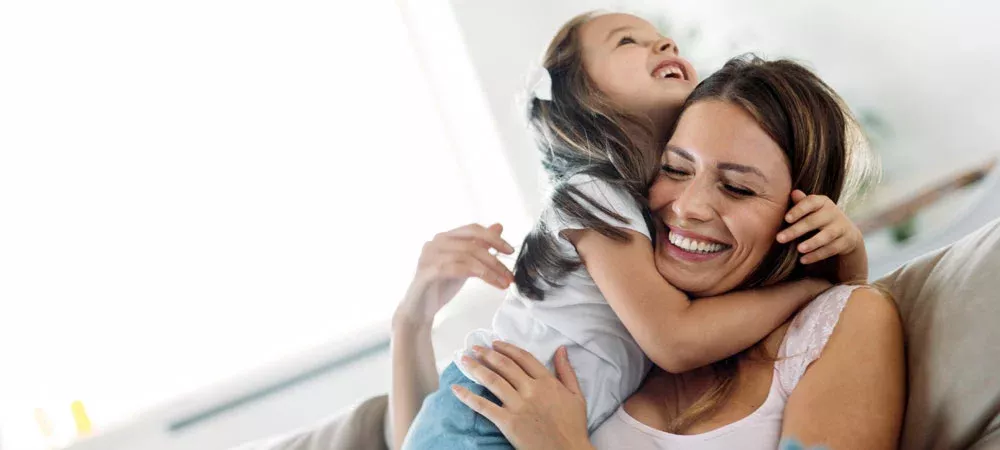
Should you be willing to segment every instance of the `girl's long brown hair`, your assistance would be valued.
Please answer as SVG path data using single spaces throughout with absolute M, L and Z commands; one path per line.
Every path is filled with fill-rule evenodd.
M 581 225 L 616 240 L 627 241 L 628 235 L 591 212 L 594 208 L 617 220 L 626 220 L 591 199 L 568 182 L 575 175 L 586 174 L 622 189 L 633 197 L 639 205 L 646 205 L 646 194 L 656 172 L 659 152 L 648 146 L 639 146 L 638 142 L 648 143 L 652 130 L 648 120 L 631 115 L 614 106 L 596 87 L 584 69 L 579 29 L 597 13 L 584 13 L 568 21 L 554 37 L 544 56 L 543 65 L 552 78 L 552 100 L 531 99 L 528 108 L 528 116 L 541 157 L 542 163 L 552 185 L 551 208 L 560 219 Z M 534 300 L 543 300 L 546 289 L 560 285 L 564 277 L 581 266 L 579 259 L 564 256 L 558 249 L 555 237 L 540 220 L 523 242 L 514 270 L 515 283 L 522 294 Z M 645 225 L 653 232 L 648 214 Z
M 681 113 L 694 104 L 706 101 L 721 101 L 740 106 L 754 117 L 759 125 L 783 151 L 787 159 L 792 180 L 792 189 L 799 189 L 809 194 L 825 195 L 835 202 L 850 194 L 870 175 L 868 168 L 873 167 L 858 125 L 843 101 L 831 88 L 807 68 L 788 60 L 765 61 L 753 55 L 744 55 L 730 60 L 723 68 L 700 83 L 686 101 Z M 738 355 L 713 364 L 717 382 L 694 403 L 679 414 L 671 423 L 668 431 L 681 432 L 700 420 L 710 416 L 732 393 L 738 374 Z M 743 289 L 767 285 L 800 277 L 802 268 L 794 244 L 776 244 L 739 288 Z

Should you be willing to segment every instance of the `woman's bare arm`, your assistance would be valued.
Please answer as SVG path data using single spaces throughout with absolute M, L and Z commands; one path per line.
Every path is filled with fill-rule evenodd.
M 502 226 L 495 224 L 489 227 L 471 224 L 436 236 L 423 247 L 414 279 L 393 315 L 391 344 L 392 380 L 389 401 L 392 435 L 392 448 L 399 449 L 425 398 L 438 388 L 438 378 L 431 338 L 432 322 L 437 312 L 456 295 L 468 278 L 477 278 L 499 289 L 506 289 L 513 281 L 513 275 L 489 250 L 509 255 L 515 250 L 501 238 Z
M 868 449 L 897 449 L 906 399 L 905 361 L 902 324 L 894 303 L 873 289 L 858 289 L 853 292 L 821 356 L 808 368 L 792 393 L 786 406 L 782 430 L 783 441 L 795 441 L 806 446 L 822 446 L 830 450 L 863 448 Z
M 393 320 L 391 344 L 392 372 L 392 381 L 390 395 L 390 410 L 393 449 L 401 448 L 403 440 L 424 399 L 438 388 L 438 378 L 431 338 L 431 323 L 397 315 Z

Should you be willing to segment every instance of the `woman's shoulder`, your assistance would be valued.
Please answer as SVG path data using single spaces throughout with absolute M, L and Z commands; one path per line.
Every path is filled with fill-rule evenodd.
M 857 331 L 863 331 L 865 335 L 887 329 L 892 330 L 901 323 L 897 307 L 890 294 L 876 287 L 868 285 L 837 285 L 824 292 L 797 314 L 796 319 L 806 322 L 829 322 L 830 330 L 815 330 L 831 334 L 838 328 L 850 328 Z
M 786 325 L 786 330 L 777 353 L 779 358 L 776 368 L 786 391 L 790 393 L 809 365 L 818 359 L 827 356 L 828 343 L 835 332 L 840 343 L 834 351 L 850 350 L 859 346 L 867 345 L 874 341 L 887 339 L 902 333 L 901 321 L 895 304 L 889 295 L 875 288 L 864 285 L 837 285 L 824 292 L 796 314 Z
M 896 304 L 891 295 L 877 288 L 870 286 L 861 286 L 852 290 L 839 316 L 836 331 L 841 342 L 846 343 L 848 348 L 854 345 L 869 345 L 873 342 L 903 334 L 902 321 Z

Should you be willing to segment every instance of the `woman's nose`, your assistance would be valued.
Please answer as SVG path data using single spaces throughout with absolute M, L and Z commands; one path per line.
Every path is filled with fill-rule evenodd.
M 670 38 L 663 38 L 655 42 L 654 51 L 658 53 L 672 52 L 676 55 L 678 51 L 676 43 Z
M 695 183 L 690 183 L 685 188 L 671 204 L 671 209 L 677 219 L 686 222 L 705 222 L 710 220 L 712 216 L 712 211 L 709 202 L 708 188 Z

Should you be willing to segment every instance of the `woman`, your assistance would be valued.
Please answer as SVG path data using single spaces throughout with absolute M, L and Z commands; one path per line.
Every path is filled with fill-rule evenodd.
M 564 351 L 556 357 L 557 378 L 525 351 L 500 343 L 467 362 L 468 368 L 502 402 L 502 406 L 457 389 L 459 399 L 496 424 L 518 448 L 775 448 L 779 440 L 837 448 L 895 448 L 906 400 L 901 325 L 893 304 L 876 290 L 840 285 L 828 291 L 749 351 L 712 366 L 674 375 L 654 367 L 639 390 L 588 439 L 584 403 Z M 662 158 L 663 169 L 650 188 L 649 202 L 660 226 L 655 251 L 657 268 L 668 281 L 697 298 L 744 287 L 758 266 L 770 267 L 774 282 L 800 275 L 797 258 L 778 258 L 774 243 L 783 220 L 792 221 L 802 211 L 786 209 L 791 186 L 834 173 L 810 192 L 837 200 L 843 193 L 847 149 L 852 143 L 850 118 L 836 95 L 810 72 L 792 63 L 736 59 L 697 87 L 688 100 Z M 669 228 L 732 244 L 735 251 L 727 258 L 683 259 L 666 237 Z M 487 242 L 499 238 L 497 230 L 468 228 L 440 236 L 436 242 L 469 237 Z M 393 339 L 415 339 L 429 332 L 429 324 L 415 325 L 399 319 Z M 452 296 L 463 280 L 441 280 L 432 285 Z M 745 194 L 733 196 L 719 189 L 722 182 L 741 184 Z M 422 267 L 433 267 L 433 244 L 422 258 Z

